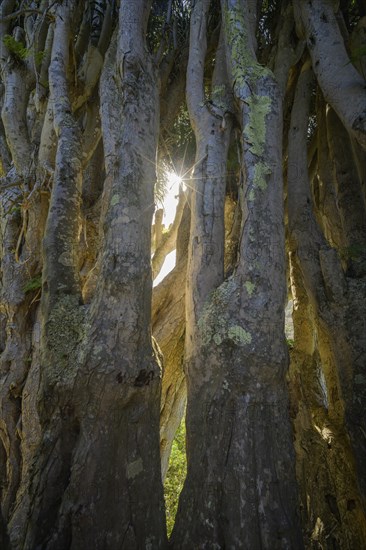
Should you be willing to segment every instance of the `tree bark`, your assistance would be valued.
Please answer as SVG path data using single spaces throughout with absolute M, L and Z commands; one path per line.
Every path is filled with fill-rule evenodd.
M 306 138 L 310 96 L 313 83 L 310 65 L 305 63 L 300 76 L 292 113 L 289 141 L 288 201 L 289 216 L 291 270 L 295 299 L 295 351 L 291 379 L 295 380 L 295 372 L 300 373 L 300 382 L 295 382 L 294 387 L 298 392 L 294 401 L 296 409 L 295 422 L 297 434 L 298 466 L 303 482 L 312 496 L 311 501 L 305 504 L 313 540 L 336 541 L 346 548 L 362 545 L 365 535 L 365 523 L 363 493 L 363 476 L 360 470 L 363 440 L 357 425 L 361 418 L 358 407 L 362 401 L 363 389 L 355 385 L 355 378 L 360 375 L 358 358 L 363 352 L 359 350 L 364 344 L 363 334 L 359 324 L 364 315 L 353 301 L 352 281 L 345 279 L 335 250 L 328 246 L 314 218 L 307 171 Z M 312 471 L 311 464 L 307 464 L 308 456 L 314 448 L 328 466 L 323 470 Z M 355 350 L 354 338 L 348 328 L 347 320 L 350 312 L 351 307 L 354 326 L 359 341 Z M 352 446 L 348 445 L 350 435 Z M 305 389 L 310 384 L 312 389 Z
M 366 148 L 366 97 L 364 81 L 350 61 L 343 40 L 334 11 L 335 3 L 329 0 L 315 0 L 311 2 L 306 2 L 295 0 L 294 5 L 300 34 L 305 35 L 309 52 L 311 56 L 313 69 L 325 98 L 332 106 L 349 132 L 357 139 L 364 149 Z
M 272 73 L 258 65 L 254 53 L 254 28 L 252 3 L 222 2 L 225 48 L 231 80 L 239 108 L 243 142 L 242 169 L 245 175 L 242 205 L 242 223 L 237 264 L 232 276 L 223 280 L 222 226 L 215 220 L 222 215 L 223 205 L 216 197 L 220 196 L 220 177 L 224 178 L 226 153 L 219 126 L 212 119 L 210 141 L 197 120 L 204 121 L 205 114 L 200 112 L 205 36 L 205 18 L 209 3 L 197 2 L 192 14 L 191 31 L 192 43 L 201 45 L 191 50 L 186 82 L 192 91 L 190 111 L 197 139 L 198 182 L 193 193 L 187 298 L 186 368 L 188 398 L 186 423 L 188 468 L 172 538 L 172 548 L 190 548 L 193 542 L 196 547 L 302 548 L 302 541 L 296 516 L 297 498 L 285 378 L 287 355 L 283 334 L 285 289 L 284 280 L 285 269 L 282 194 L 282 180 L 280 172 L 282 117 L 281 101 Z M 215 180 L 211 175 L 211 166 L 215 166 Z M 214 241 L 215 248 L 207 247 Z
M 10 523 L 10 534 L 14 548 L 121 548 L 164 547 L 166 538 L 159 450 L 159 407 L 161 384 L 161 368 L 151 340 L 151 279 L 150 252 L 153 205 L 154 160 L 157 146 L 158 89 L 155 71 L 144 44 L 149 6 L 139 1 L 132 6 L 121 2 L 119 28 L 113 39 L 105 65 L 101 84 L 106 180 L 103 198 L 104 207 L 102 221 L 103 233 L 98 284 L 90 307 L 82 306 L 77 254 L 80 231 L 81 159 L 82 148 L 76 122 L 72 112 L 67 74 L 72 5 L 68 2 L 57 8 L 52 58 L 49 72 L 55 131 L 58 140 L 55 171 L 43 251 L 44 263 L 42 286 L 41 374 L 37 406 L 41 430 L 41 440 L 32 460 L 27 489 L 21 493 Z M 123 120 L 121 131 L 115 127 L 115 120 Z

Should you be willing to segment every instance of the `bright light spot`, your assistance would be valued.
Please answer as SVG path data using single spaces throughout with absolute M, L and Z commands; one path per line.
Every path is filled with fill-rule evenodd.
M 179 188 L 182 183 L 182 179 L 176 172 L 172 171 L 167 174 L 167 193 L 164 199 L 163 205 L 164 213 L 163 222 L 167 229 L 174 220 L 175 214 L 179 196 Z
M 176 186 L 177 190 L 179 190 L 179 186 L 182 182 L 182 178 L 174 171 L 172 171 L 167 174 L 168 186 Z
M 322 521 L 318 516 L 317 518 L 314 529 L 311 535 L 311 539 L 314 540 L 319 540 L 324 530 L 324 525 Z
M 163 224 L 167 230 L 174 220 L 179 197 L 180 186 L 184 185 L 181 177 L 176 172 L 172 171 L 167 174 L 167 192 L 163 202 L 163 208 L 164 212 L 163 219 Z M 166 256 L 164 263 L 160 272 L 156 279 L 154 281 L 153 286 L 157 286 L 175 266 L 176 258 L 176 251 L 174 250 Z
M 161 270 L 159 274 L 156 278 L 153 283 L 153 286 L 157 286 L 175 266 L 176 260 L 176 250 L 174 250 L 166 256 L 164 263 Z
M 333 434 L 331 430 L 325 426 L 322 428 L 321 428 L 315 424 L 314 425 L 315 429 L 316 429 L 323 439 L 329 443 L 332 443 L 333 438 Z

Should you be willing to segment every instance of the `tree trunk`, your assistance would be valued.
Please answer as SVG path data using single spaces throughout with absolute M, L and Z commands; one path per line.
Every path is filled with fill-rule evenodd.
M 159 407 L 161 384 L 161 368 L 151 340 L 151 285 L 150 251 L 153 202 L 154 160 L 157 146 L 158 102 L 158 86 L 151 60 L 145 51 L 142 29 L 146 29 L 149 7 L 138 1 L 133 7 L 121 2 L 119 28 L 112 41 L 102 76 L 101 88 L 106 178 L 103 200 L 104 214 L 101 222 L 104 232 L 99 260 L 100 266 L 97 288 L 89 308 L 82 305 L 77 253 L 80 233 L 81 146 L 79 133 L 70 103 L 67 78 L 69 35 L 73 13 L 70 3 L 57 8 L 55 33 L 49 74 L 55 132 L 58 139 L 54 179 L 44 241 L 41 316 L 41 372 L 36 404 L 39 416 L 41 439 L 20 493 L 10 521 L 10 536 L 14 548 L 121 548 L 164 547 L 166 539 L 159 450 Z M 123 119 L 122 129 L 116 127 L 115 122 Z
M 365 519 L 362 492 L 363 475 L 360 471 L 363 440 L 356 419 L 360 422 L 361 416 L 358 407 L 363 398 L 362 388 L 355 385 L 355 377 L 360 375 L 358 364 L 359 348 L 355 349 L 352 336 L 348 329 L 347 319 L 352 307 L 352 315 L 360 346 L 364 345 L 359 323 L 364 316 L 352 300 L 352 282 L 345 279 L 335 250 L 329 248 L 314 218 L 307 171 L 306 138 L 310 100 L 313 83 L 310 65 L 305 63 L 299 80 L 292 113 L 289 141 L 288 201 L 289 215 L 291 274 L 295 300 L 295 348 L 291 372 L 294 395 L 293 402 L 297 440 L 298 472 L 303 490 L 303 508 L 310 539 L 330 548 L 336 544 L 346 548 L 359 547 L 365 539 Z M 308 460 L 314 453 L 317 458 L 314 462 Z M 351 437 L 352 448 L 349 443 L 348 433 Z
M 302 548 L 302 542 L 296 515 L 297 497 L 286 384 L 287 354 L 283 331 L 284 323 L 285 273 L 282 195 L 282 179 L 280 174 L 282 115 L 281 102 L 272 74 L 258 65 L 254 56 L 252 6 L 222 1 L 223 23 L 229 71 L 240 110 L 240 123 L 243 134 L 242 168 L 245 178 L 242 202 L 242 224 L 237 265 L 232 276 L 223 281 L 223 230 L 218 218 L 223 217 L 222 189 L 225 170 L 226 149 L 219 124 L 209 117 L 210 132 L 202 129 L 205 119 L 202 103 L 205 18 L 208 2 L 197 2 L 192 14 L 191 37 L 201 45 L 189 58 L 187 85 L 191 82 L 191 115 L 196 133 L 197 151 L 196 183 L 192 199 L 192 213 L 187 294 L 186 370 L 188 395 L 187 412 L 187 477 L 181 497 L 172 542 L 173 548 L 207 547 L 284 548 Z
M 311 56 L 314 71 L 325 98 L 332 106 L 349 132 L 357 139 L 364 149 L 366 148 L 366 96 L 364 86 L 364 81 L 350 61 L 343 40 L 334 11 L 335 3 L 329 0 L 315 0 L 311 2 L 303 2 L 299 0 L 295 0 L 294 5 L 300 35 L 305 35 L 309 52 Z

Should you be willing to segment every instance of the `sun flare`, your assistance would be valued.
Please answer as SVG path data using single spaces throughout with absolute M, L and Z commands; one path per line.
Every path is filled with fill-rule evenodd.
M 179 187 L 183 182 L 181 176 L 174 171 L 170 171 L 167 175 L 168 190 L 175 189 L 177 193 L 178 191 L 179 193 Z
M 163 223 L 166 229 L 173 223 L 176 213 L 179 196 L 180 186 L 184 185 L 183 180 L 175 171 L 171 171 L 166 174 L 167 184 L 167 191 L 163 201 L 163 209 L 164 213 L 163 218 Z M 168 254 L 160 272 L 154 283 L 154 287 L 174 268 L 176 259 L 176 252 L 175 250 Z
M 167 173 L 167 192 L 164 198 L 163 205 L 164 214 L 163 221 L 164 224 L 167 228 L 174 220 L 175 215 L 179 197 L 179 191 L 180 187 L 183 183 L 182 179 L 175 171 L 171 171 Z

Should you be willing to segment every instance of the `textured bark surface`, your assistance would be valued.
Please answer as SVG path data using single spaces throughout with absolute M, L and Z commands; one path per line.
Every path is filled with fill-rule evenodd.
M 308 544 L 323 544 L 330 547 L 352 548 L 363 545 L 365 538 L 365 526 L 363 485 L 360 458 L 365 452 L 359 448 L 363 445 L 362 430 L 354 421 L 362 422 L 360 411 L 355 409 L 363 400 L 363 389 L 354 384 L 355 376 L 359 376 L 358 352 L 353 347 L 355 341 L 346 322 L 351 310 L 357 339 L 362 346 L 363 331 L 358 332 L 365 316 L 352 300 L 352 282 L 345 278 L 334 250 L 330 249 L 321 233 L 311 209 L 311 198 L 307 171 L 306 148 L 306 129 L 313 79 L 310 64 L 305 64 L 299 79 L 291 120 L 289 144 L 288 199 L 290 238 L 291 278 L 295 300 L 295 350 L 292 355 L 291 379 L 293 388 L 292 403 L 295 425 L 298 460 L 298 474 L 302 489 L 303 513 L 308 532 Z M 341 217 L 342 213 L 341 205 L 338 201 Z M 315 455 L 317 460 L 308 460 Z M 310 232 L 312 239 L 306 237 Z M 364 285 L 359 279 L 357 284 Z
M 160 361 L 152 345 L 150 329 L 151 278 L 150 252 L 154 170 L 158 117 L 158 86 L 153 66 L 144 49 L 143 36 L 137 42 L 136 34 L 147 25 L 148 7 L 138 1 L 131 10 L 123 1 L 120 7 L 120 24 L 109 49 L 101 83 L 106 181 L 104 192 L 103 233 L 97 287 L 89 308 L 82 306 L 78 254 L 79 249 L 82 148 L 78 126 L 72 112 L 67 76 L 71 19 L 76 14 L 67 2 L 55 12 L 56 23 L 49 71 L 52 117 L 57 143 L 53 184 L 43 246 L 40 359 L 42 366 L 36 394 L 30 413 L 38 416 L 41 434 L 37 434 L 32 457 L 32 472 L 25 466 L 23 484 L 10 520 L 10 536 L 13 548 L 81 548 L 118 548 L 165 547 L 164 509 L 159 456 L 159 401 L 161 381 Z M 9 507 L 14 501 L 20 473 L 14 470 L 9 483 Z M 112 115 L 123 121 L 122 131 L 117 135 L 106 130 L 113 127 Z M 17 452 L 8 450 L 16 465 Z M 28 333 L 20 327 L 17 332 L 21 335 Z M 25 431 L 24 439 L 31 439 L 31 434 Z
M 200 49 L 193 50 L 188 65 L 189 106 L 197 141 L 196 182 L 193 194 L 187 299 L 186 369 L 188 397 L 187 410 L 187 447 L 188 469 L 171 543 L 174 548 L 189 548 L 193 539 L 199 547 L 234 547 L 257 548 L 301 547 L 302 543 L 296 511 L 296 485 L 285 379 L 287 357 L 284 340 L 281 335 L 284 319 L 284 240 L 282 215 L 281 180 L 278 168 L 281 151 L 281 106 L 273 76 L 257 64 L 254 53 L 253 32 L 236 2 L 222 3 L 226 56 L 238 107 L 239 123 L 243 133 L 243 153 L 241 164 L 246 169 L 242 201 L 242 222 L 237 263 L 231 277 L 223 279 L 223 249 L 224 231 L 221 223 L 224 208 L 220 186 L 225 171 L 226 151 L 222 139 L 222 130 L 213 117 L 209 117 L 205 127 L 205 112 L 202 107 L 203 81 L 202 74 L 205 52 L 205 20 L 208 2 L 196 2 L 191 21 L 191 41 L 199 32 Z M 255 319 L 247 313 L 254 310 L 261 314 Z M 220 82 L 223 92 L 230 80 Z M 266 277 L 271 264 L 271 281 Z
M 366 116 L 364 79 L 357 71 L 349 59 L 335 13 L 336 3 L 328 0 L 302 1 L 294 0 L 295 12 L 298 16 L 297 23 L 306 38 L 309 52 L 312 58 L 314 71 L 327 101 L 331 104 L 338 114 L 346 128 L 355 136 L 364 149 L 366 148 Z

